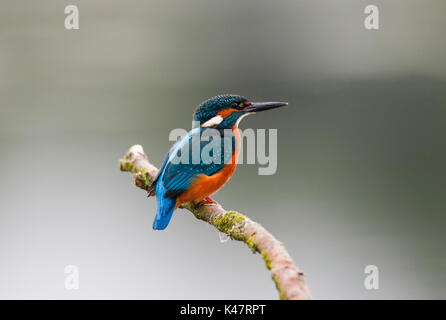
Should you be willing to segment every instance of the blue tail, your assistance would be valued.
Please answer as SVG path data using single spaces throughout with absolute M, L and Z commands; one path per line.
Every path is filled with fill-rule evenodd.
M 158 183 L 156 187 L 157 204 L 158 206 L 157 213 L 153 223 L 153 229 L 158 230 L 164 230 L 170 222 L 171 218 L 176 206 L 176 197 L 170 198 L 164 198 L 165 191 L 164 187 L 162 183 Z
M 163 230 L 166 228 L 170 221 L 176 205 L 176 199 L 174 198 L 165 198 L 161 196 L 158 201 L 158 208 L 157 213 L 155 219 L 153 223 L 153 229 L 158 230 Z

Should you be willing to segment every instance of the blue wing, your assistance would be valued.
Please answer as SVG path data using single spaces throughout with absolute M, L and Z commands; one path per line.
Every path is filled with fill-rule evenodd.
M 226 164 L 231 160 L 232 154 L 236 146 L 236 141 L 231 131 L 230 137 L 226 131 L 207 128 L 195 128 L 186 136 L 174 145 L 165 159 L 159 175 L 153 183 L 162 183 L 165 190 L 164 198 L 176 197 L 184 191 L 188 189 L 198 175 L 203 174 L 210 176 L 222 170 Z M 202 139 L 206 136 L 209 139 Z M 199 145 L 199 149 L 195 146 Z

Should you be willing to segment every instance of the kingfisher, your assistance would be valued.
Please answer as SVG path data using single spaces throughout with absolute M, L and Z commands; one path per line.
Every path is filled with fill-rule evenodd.
M 194 127 L 189 133 L 175 143 L 166 156 L 158 173 L 148 190 L 148 196 L 156 195 L 157 201 L 157 212 L 153 224 L 153 230 L 164 230 L 169 223 L 174 212 L 181 204 L 192 201 L 197 208 L 204 204 L 215 203 L 209 197 L 218 191 L 232 176 L 235 172 L 241 145 L 241 139 L 238 126 L 242 118 L 248 115 L 267 110 L 288 106 L 287 102 L 252 102 L 244 97 L 237 95 L 219 95 L 202 102 L 195 110 L 193 114 Z M 194 142 L 198 142 L 198 148 L 194 148 Z M 206 148 L 210 149 L 208 153 L 203 152 Z

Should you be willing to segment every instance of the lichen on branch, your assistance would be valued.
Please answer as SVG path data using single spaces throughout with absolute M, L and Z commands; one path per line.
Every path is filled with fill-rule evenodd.
M 271 272 L 271 276 L 278 290 L 280 298 L 284 300 L 295 299 L 310 299 L 311 296 L 305 281 L 304 276 L 293 262 L 284 245 L 273 236 L 262 226 L 237 211 L 225 211 L 219 203 L 211 203 L 198 207 L 192 203 L 185 203 L 180 207 L 192 212 L 196 218 L 207 222 L 233 239 L 246 243 L 254 253 L 259 252 L 267 268 Z M 134 145 L 129 149 L 124 158 L 119 161 L 120 165 L 120 170 L 133 173 L 133 176 L 136 186 L 147 191 L 157 173 L 158 169 L 150 163 L 141 145 Z

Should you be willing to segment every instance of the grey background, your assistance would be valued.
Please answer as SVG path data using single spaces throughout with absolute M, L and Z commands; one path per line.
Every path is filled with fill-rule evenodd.
M 260 257 L 236 241 L 221 244 L 214 229 L 178 209 L 166 231 L 156 232 L 151 229 L 156 207 L 155 200 L 133 186 L 130 175 L 118 171 L 118 160 L 132 144 L 141 143 L 152 161 L 159 166 L 169 147 L 168 134 L 172 128 L 190 128 L 192 110 L 204 99 L 220 93 L 237 93 L 254 100 L 286 100 L 290 108 L 253 116 L 242 121 L 241 128 L 278 128 L 278 170 L 275 176 L 257 176 L 257 165 L 240 166 L 232 180 L 214 198 L 228 208 L 238 209 L 263 225 L 285 243 L 296 263 L 304 270 L 314 298 L 345 299 L 446 298 L 445 206 L 446 42 L 445 1 L 320 1 L 24 1 L 2 1 L 0 13 L 0 298 L 183 298 L 206 299 L 277 298 L 276 290 Z M 380 31 L 366 31 L 363 25 L 364 7 L 372 3 L 380 8 Z M 80 31 L 64 30 L 64 7 L 70 3 L 80 6 Z M 76 264 L 80 271 L 80 290 L 67 292 L 64 287 L 64 266 Z M 380 290 L 368 291 L 363 287 L 365 265 L 376 264 L 380 271 Z

